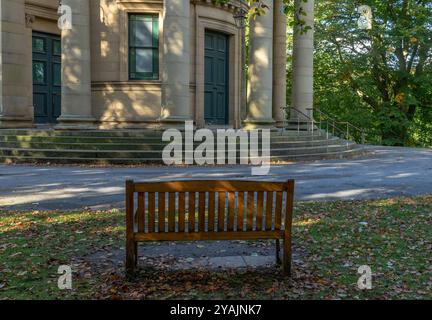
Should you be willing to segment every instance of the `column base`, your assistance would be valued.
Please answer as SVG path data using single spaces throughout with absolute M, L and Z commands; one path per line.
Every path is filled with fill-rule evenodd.
M 280 120 L 276 120 L 275 123 L 275 127 L 280 129 L 285 127 L 287 123 L 287 121 Z
M 35 126 L 33 118 L 18 117 L 10 116 L 4 116 L 0 115 L 0 129 L 8 129 L 27 128 L 34 128 Z
M 164 129 L 184 129 L 185 127 L 186 122 L 190 121 L 194 122 L 194 120 L 189 117 L 185 116 L 169 116 L 171 117 L 161 118 L 160 123 L 161 121 L 161 127 Z
M 63 115 L 58 118 L 58 123 L 55 127 L 55 129 L 60 130 L 93 130 L 97 129 L 97 127 L 95 123 L 96 119 L 90 116 L 81 116 L 67 115 Z
M 259 129 L 276 129 L 276 123 L 274 119 L 247 119 L 243 122 L 244 126 L 244 129 L 248 130 Z

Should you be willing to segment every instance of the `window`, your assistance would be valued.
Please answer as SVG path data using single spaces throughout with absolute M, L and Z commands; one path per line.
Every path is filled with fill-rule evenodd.
M 34 84 L 46 84 L 46 63 L 41 61 L 33 61 L 33 80 Z
M 53 55 L 60 56 L 61 56 L 61 41 L 59 40 L 53 40 Z
M 40 53 L 45 53 L 46 51 L 46 40 L 43 38 L 38 37 L 34 37 L 33 36 L 32 41 L 33 52 Z
M 53 85 L 57 86 L 61 86 L 61 63 L 54 63 L 53 66 Z
M 131 14 L 129 17 L 129 78 L 132 80 L 159 80 L 159 46 L 158 15 L 154 14 Z

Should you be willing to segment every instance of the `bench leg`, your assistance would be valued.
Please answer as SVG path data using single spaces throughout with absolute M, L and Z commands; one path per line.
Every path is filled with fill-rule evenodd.
M 284 241 L 284 250 L 283 263 L 283 267 L 284 275 L 287 276 L 291 276 L 292 256 L 291 240 L 289 238 L 285 238 Z
M 280 239 L 277 239 L 276 242 L 276 263 L 277 265 L 281 265 L 282 261 L 281 263 L 280 252 L 281 247 L 280 244 Z
M 128 276 L 132 276 L 134 274 L 136 266 L 136 260 L 137 262 L 136 255 L 136 249 L 137 245 L 134 241 L 130 241 L 128 240 L 126 244 L 126 272 Z
M 135 269 L 138 265 L 138 242 L 135 242 L 134 246 L 135 256 L 134 254 L 135 265 Z

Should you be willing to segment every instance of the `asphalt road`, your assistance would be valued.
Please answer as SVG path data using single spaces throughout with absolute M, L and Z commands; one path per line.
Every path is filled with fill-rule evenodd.
M 390 148 L 374 147 L 374 154 L 354 160 L 331 160 L 283 165 L 273 165 L 269 176 L 259 177 L 251 177 L 251 167 L 245 166 L 219 167 L 135 167 L 95 168 L 67 166 L 16 166 L 0 165 L 0 210 L 72 210 L 86 207 L 94 209 L 123 208 L 124 181 L 128 179 L 139 181 L 154 181 L 186 179 L 233 179 L 276 180 L 297 179 L 296 199 L 304 201 L 346 200 L 359 199 L 376 199 L 397 196 L 410 196 L 432 194 L 432 149 Z

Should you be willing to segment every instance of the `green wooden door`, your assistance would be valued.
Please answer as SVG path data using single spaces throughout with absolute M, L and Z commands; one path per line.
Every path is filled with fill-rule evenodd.
M 41 33 L 33 33 L 32 45 L 33 51 L 33 98 L 35 122 L 40 124 L 55 123 L 61 112 L 61 41 L 59 36 Z
M 228 86 L 229 64 L 228 58 L 229 46 L 228 37 L 224 34 L 207 31 L 205 35 L 205 118 L 206 124 L 215 125 L 225 125 L 229 123 L 228 112 Z

